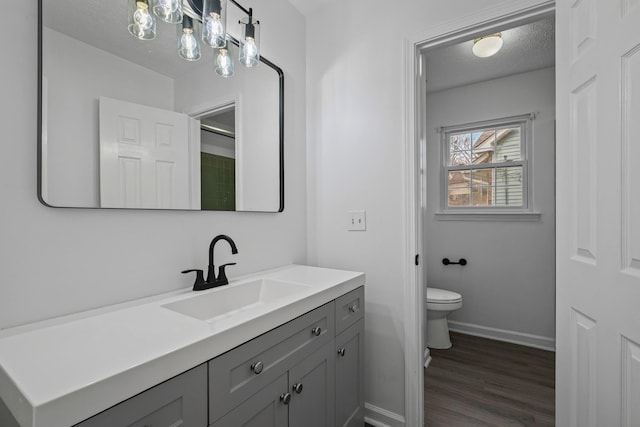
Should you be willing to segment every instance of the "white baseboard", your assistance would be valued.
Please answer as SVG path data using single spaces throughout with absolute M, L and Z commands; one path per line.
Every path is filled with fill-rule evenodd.
M 375 427 L 405 427 L 406 422 L 404 417 L 400 415 L 376 406 L 365 402 L 365 422 Z
M 551 351 L 555 351 L 555 338 L 552 338 L 512 331 L 494 328 L 449 320 L 448 323 L 450 331 L 458 332 L 470 335 L 502 341 L 526 346 Z
M 424 364 L 423 362 L 424 368 L 428 368 L 429 365 L 432 359 L 429 348 L 427 347 L 424 352 L 423 358 Z

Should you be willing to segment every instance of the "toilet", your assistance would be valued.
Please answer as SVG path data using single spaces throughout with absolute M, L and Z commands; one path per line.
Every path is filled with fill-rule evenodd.
M 462 297 L 459 293 L 435 288 L 427 287 L 427 347 L 435 349 L 449 349 L 452 345 L 450 339 L 447 318 L 449 313 L 462 307 Z

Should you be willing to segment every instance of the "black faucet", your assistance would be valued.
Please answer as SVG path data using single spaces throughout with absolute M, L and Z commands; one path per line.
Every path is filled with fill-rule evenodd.
M 234 241 L 228 235 L 217 235 L 211 242 L 209 248 L 209 262 L 206 282 L 204 279 L 202 270 L 197 269 L 193 269 L 182 271 L 182 273 L 197 272 L 196 280 L 193 287 L 194 291 L 204 290 L 228 284 L 228 280 L 226 276 L 225 268 L 230 265 L 234 265 L 237 263 L 228 263 L 220 266 L 218 272 L 218 276 L 215 275 L 214 254 L 215 244 L 222 239 L 228 242 L 231 248 L 233 254 L 237 254 L 238 251 Z

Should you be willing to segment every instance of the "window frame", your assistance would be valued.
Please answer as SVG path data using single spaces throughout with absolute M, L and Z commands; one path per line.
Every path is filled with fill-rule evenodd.
M 440 165 L 440 211 L 435 214 L 442 219 L 460 219 L 453 216 L 476 216 L 475 220 L 481 218 L 494 220 L 500 217 L 504 219 L 537 219 L 538 215 L 533 212 L 532 183 L 532 165 L 533 161 L 531 153 L 532 137 L 532 123 L 536 114 L 527 114 L 444 127 L 439 128 L 441 156 Z M 448 206 L 448 176 L 450 171 L 463 170 L 474 170 L 491 169 L 495 170 L 506 167 L 522 166 L 522 206 Z M 449 137 L 454 134 L 467 133 L 474 133 L 507 127 L 520 127 L 520 154 L 521 160 L 486 164 L 449 166 L 450 154 L 450 148 Z M 509 218 L 510 213 L 517 216 L 525 215 L 521 218 Z

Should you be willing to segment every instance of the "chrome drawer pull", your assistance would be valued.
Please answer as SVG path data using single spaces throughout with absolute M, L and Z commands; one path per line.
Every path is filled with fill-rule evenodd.
M 256 374 L 260 374 L 263 370 L 264 366 L 262 362 L 258 361 L 259 362 L 256 362 L 251 365 L 251 370 Z
M 339 348 L 341 349 L 337 349 L 339 350 L 337 351 L 340 356 L 344 357 L 346 353 L 346 349 L 344 348 Z
M 303 384 L 299 383 L 297 383 L 292 386 L 292 390 L 299 394 L 303 391 Z
M 358 310 L 358 305 L 356 304 L 354 304 L 349 307 L 349 312 L 354 313 Z
M 287 405 L 290 403 L 291 399 L 291 394 L 289 393 L 285 393 L 280 396 L 280 400 L 284 403 L 283 404 Z
M 318 336 L 320 336 L 322 332 L 322 328 L 320 327 L 314 327 L 312 330 L 313 335 Z

